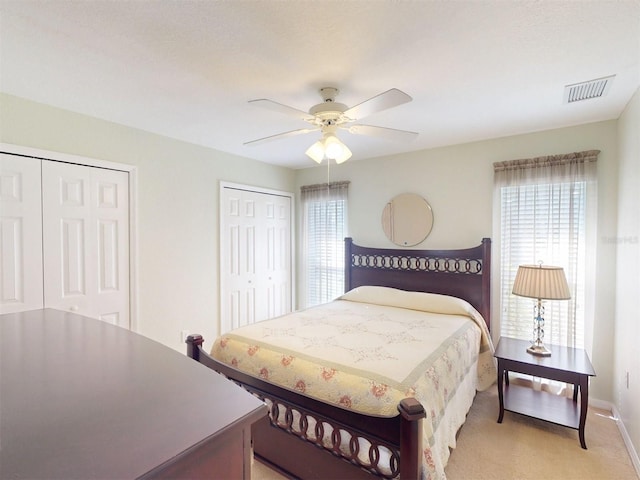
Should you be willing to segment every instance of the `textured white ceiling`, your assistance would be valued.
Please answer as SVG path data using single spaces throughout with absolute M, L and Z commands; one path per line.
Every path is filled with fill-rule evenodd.
M 413 102 L 368 117 L 364 123 L 419 132 L 417 140 L 406 144 L 340 132 L 341 139 L 352 149 L 354 160 L 617 118 L 640 83 L 640 1 L 485 0 L 461 1 L 269 1 L 177 0 L 136 1 L 0 0 L 0 91 L 58 107 L 270 163 L 297 168 L 316 165 L 303 153 L 320 135 L 313 133 L 248 147 L 243 142 L 307 126 L 304 122 L 247 104 L 250 99 L 267 98 L 305 111 L 321 100 L 317 90 L 325 85 L 340 88 L 339 102 L 352 106 L 395 86 L 413 97 Z M 564 85 L 616 74 L 608 96 L 569 105 L 562 103 Z

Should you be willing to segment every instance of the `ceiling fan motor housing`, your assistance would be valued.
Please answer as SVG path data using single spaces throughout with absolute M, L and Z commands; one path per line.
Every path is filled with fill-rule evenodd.
M 338 95 L 339 91 L 337 88 L 331 87 L 324 87 L 319 90 L 320 94 L 325 102 L 334 102 L 337 95 Z
M 347 105 L 341 103 L 335 102 L 335 98 L 339 92 L 338 88 L 328 87 L 323 87 L 319 91 L 324 101 L 325 102 L 312 106 L 308 113 L 316 118 L 312 122 L 320 126 L 339 125 L 350 121 L 352 120 L 342 114 L 349 108 Z

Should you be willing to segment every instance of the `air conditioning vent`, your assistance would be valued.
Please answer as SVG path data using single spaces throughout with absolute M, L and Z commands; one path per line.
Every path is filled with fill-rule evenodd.
M 563 102 L 569 104 L 579 101 L 602 97 L 608 93 L 615 75 L 584 82 L 565 86 Z

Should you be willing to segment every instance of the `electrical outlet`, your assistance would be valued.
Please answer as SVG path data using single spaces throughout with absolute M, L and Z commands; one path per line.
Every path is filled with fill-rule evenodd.
M 189 330 L 183 330 L 179 333 L 181 333 L 181 342 L 184 343 L 186 342 L 187 338 L 188 337 L 190 333 Z

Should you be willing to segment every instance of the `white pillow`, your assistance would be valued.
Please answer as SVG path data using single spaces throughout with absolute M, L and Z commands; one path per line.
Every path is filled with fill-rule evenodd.
M 460 314 L 468 316 L 472 316 L 477 313 L 469 303 L 462 299 L 452 296 L 430 293 L 399 290 L 394 288 L 377 286 L 361 286 L 353 289 L 338 298 L 343 300 L 404 308 L 409 309 L 436 313 L 449 314 Z

